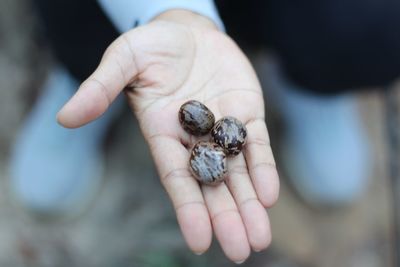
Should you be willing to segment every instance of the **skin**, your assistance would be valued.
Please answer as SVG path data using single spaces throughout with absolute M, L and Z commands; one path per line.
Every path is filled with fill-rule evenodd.
M 279 181 L 264 119 L 264 106 L 261 88 L 254 71 L 248 60 L 232 40 L 223 33 L 219 32 L 211 21 L 199 15 L 183 10 L 171 10 L 160 15 L 148 24 L 126 32 L 113 42 L 106 51 L 98 67 L 60 111 L 58 115 L 58 122 L 69 129 L 79 127 L 101 116 L 120 93 L 124 92 L 149 146 L 162 183 L 168 193 L 174 207 L 179 225 L 189 248 L 196 254 L 204 253 L 210 247 L 213 231 L 228 259 L 238 263 L 243 262 L 249 255 L 251 250 L 258 251 L 267 248 L 271 240 L 270 224 L 265 208 L 271 207 L 277 201 L 279 189 Z M 228 160 L 228 174 L 227 181 L 217 186 L 199 185 L 188 170 L 188 160 L 190 156 L 190 149 L 199 138 L 189 135 L 180 126 L 177 114 L 181 105 L 191 99 L 199 100 L 214 112 L 216 119 L 229 115 L 237 118 L 245 124 L 248 130 L 248 139 L 243 153 Z

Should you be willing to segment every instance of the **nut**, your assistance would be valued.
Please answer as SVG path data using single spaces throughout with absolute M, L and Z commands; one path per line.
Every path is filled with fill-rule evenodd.
M 214 143 L 210 142 L 203 141 L 199 141 L 192 150 L 189 163 L 191 171 L 194 176 L 198 180 L 202 183 L 210 185 L 215 185 L 223 181 L 226 175 L 227 171 L 226 155 L 221 147 Z
M 214 126 L 215 120 L 214 114 L 203 104 L 196 100 L 192 100 L 187 102 L 182 105 L 179 111 L 179 120 L 184 130 L 193 135 L 199 136 L 207 134 L 212 128 Z
M 240 153 L 242 149 L 246 142 L 247 134 L 247 130 L 244 124 L 234 117 L 226 116 L 217 121 L 212 129 L 211 134 L 215 143 L 221 146 L 225 151 L 227 155 L 236 155 Z

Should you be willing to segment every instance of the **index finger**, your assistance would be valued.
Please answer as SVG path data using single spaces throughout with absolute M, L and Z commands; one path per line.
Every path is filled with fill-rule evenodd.
M 171 200 L 176 211 L 177 219 L 184 237 L 190 249 L 197 254 L 201 254 L 207 250 L 211 243 L 212 235 L 212 229 L 208 211 L 205 205 L 202 193 L 198 184 L 188 169 L 188 163 L 189 153 L 186 148 L 182 145 L 180 141 L 171 136 L 159 134 L 148 137 L 149 146 L 160 176 L 161 181 L 167 192 Z

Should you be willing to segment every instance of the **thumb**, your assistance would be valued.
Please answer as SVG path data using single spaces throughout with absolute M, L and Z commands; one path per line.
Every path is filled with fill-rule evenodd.
M 81 126 L 94 120 L 103 114 L 124 88 L 135 80 L 138 73 L 136 65 L 135 58 L 128 39 L 125 35 L 122 35 L 111 44 L 105 52 L 99 65 L 93 74 L 81 84 L 78 90 L 75 94 L 64 106 L 57 115 L 58 122 L 65 127 L 70 128 L 76 128 Z

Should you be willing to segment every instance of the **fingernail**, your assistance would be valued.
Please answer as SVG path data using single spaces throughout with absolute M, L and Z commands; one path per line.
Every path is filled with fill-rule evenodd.
M 195 252 L 193 253 L 199 256 L 203 254 L 205 252 Z
M 245 260 L 241 260 L 243 261 L 240 261 L 234 262 L 239 265 L 243 263 Z

